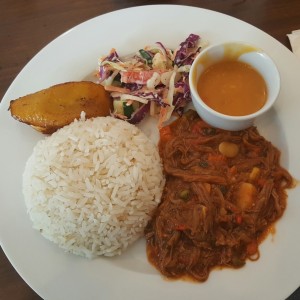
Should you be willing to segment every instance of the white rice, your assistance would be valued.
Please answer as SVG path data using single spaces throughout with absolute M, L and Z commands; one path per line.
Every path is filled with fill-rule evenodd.
M 23 176 L 23 192 L 27 208 L 34 228 L 40 231 L 43 236 L 67 251 L 88 257 L 94 257 L 98 255 L 112 256 L 119 254 L 140 237 L 153 211 L 160 201 L 164 182 L 161 163 L 157 147 L 135 126 L 120 120 L 109 117 L 101 117 L 92 119 L 76 121 L 37 143 L 32 154 L 27 162 Z

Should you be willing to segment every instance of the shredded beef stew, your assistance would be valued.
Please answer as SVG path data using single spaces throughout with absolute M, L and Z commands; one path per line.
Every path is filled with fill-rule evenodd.
M 254 260 L 259 258 L 259 244 L 266 235 L 273 223 L 281 217 L 285 209 L 287 195 L 285 189 L 293 187 L 293 180 L 290 174 L 279 165 L 280 152 L 253 127 L 242 131 L 231 132 L 213 128 L 200 119 L 194 111 L 190 110 L 182 117 L 171 124 L 161 129 L 159 148 L 163 163 L 166 176 L 166 183 L 161 203 L 145 230 L 148 258 L 164 276 L 171 278 L 179 278 L 186 277 L 198 281 L 206 281 L 211 269 L 217 266 L 238 268 L 243 266 L 247 259 Z

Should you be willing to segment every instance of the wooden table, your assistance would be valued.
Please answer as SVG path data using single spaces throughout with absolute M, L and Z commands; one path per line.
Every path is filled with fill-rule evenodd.
M 115 10 L 134 6 L 154 4 L 178 4 L 196 6 L 221 12 L 233 16 L 249 23 L 261 29 L 269 34 L 290 49 L 290 45 L 286 34 L 300 27 L 300 0 L 294 0 L 221 0 L 177 0 L 172 1 L 112 0 L 35 0 L 0 0 L 0 100 L 12 81 L 30 59 L 43 47 L 56 37 L 77 24 L 96 16 Z M 1 249 L 0 252 L 0 299 L 25 300 L 41 299 L 22 279 L 13 268 Z M 300 288 L 288 300 L 300 299 Z

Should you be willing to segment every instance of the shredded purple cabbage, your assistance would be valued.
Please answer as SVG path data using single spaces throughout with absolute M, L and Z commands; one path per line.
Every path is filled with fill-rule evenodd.
M 174 96 L 173 103 L 174 107 L 175 105 L 174 112 L 176 112 L 180 117 L 184 113 L 184 109 L 186 105 L 190 102 L 191 102 L 191 95 L 190 90 L 189 83 L 186 76 L 184 76 L 181 80 L 175 83 L 175 87 L 179 87 L 183 88 L 183 93 L 178 93 Z
M 200 37 L 199 35 L 191 34 L 190 34 L 186 40 L 180 44 L 180 48 L 177 52 L 174 60 L 174 64 L 178 66 L 187 65 L 185 64 L 190 64 L 194 58 L 195 54 L 197 53 L 199 49 L 197 49 L 196 53 L 189 53 L 189 49 L 194 48 L 197 46 L 197 42 L 199 41 Z
M 183 79 L 175 83 L 175 86 L 176 88 L 181 87 L 183 88 L 183 97 L 185 98 L 189 98 L 190 96 L 190 90 L 189 83 L 187 79 L 183 78 Z
M 130 90 L 132 92 L 139 90 L 144 86 L 142 84 L 132 83 L 124 83 L 124 88 L 126 88 Z
M 103 67 L 102 64 L 99 68 L 99 82 L 101 82 L 108 78 L 112 73 L 105 65 Z M 117 54 L 116 50 L 113 50 L 108 56 L 103 59 L 103 61 L 107 61 L 116 62 L 120 61 L 119 55 Z
M 156 44 L 160 45 L 164 50 L 167 54 L 167 50 L 164 45 L 160 42 L 156 42 Z
M 174 112 L 176 112 L 181 117 L 184 112 L 185 106 L 192 101 L 190 97 L 186 98 L 182 93 L 179 93 L 174 97 L 173 102 L 174 107 L 175 105 Z
M 119 55 L 117 54 L 116 50 L 113 50 L 104 60 L 113 62 L 120 61 Z
M 101 65 L 99 69 L 99 82 L 101 82 L 108 78 L 111 74 L 112 72 L 106 68 L 107 67 Z
M 137 110 L 133 113 L 131 117 L 128 121 L 129 123 L 133 124 L 137 124 L 141 122 L 145 117 L 148 112 L 149 112 L 150 108 L 150 102 L 147 102 L 149 103 L 143 105 Z

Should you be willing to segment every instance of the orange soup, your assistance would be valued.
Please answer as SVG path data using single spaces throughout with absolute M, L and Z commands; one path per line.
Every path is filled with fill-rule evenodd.
M 198 93 L 203 101 L 214 110 L 227 115 L 236 116 L 241 116 L 250 114 L 255 112 L 262 108 L 266 101 L 267 95 L 267 87 L 265 81 L 258 71 L 246 63 L 234 60 L 225 60 L 212 65 L 205 70 L 200 76 L 197 86 Z

